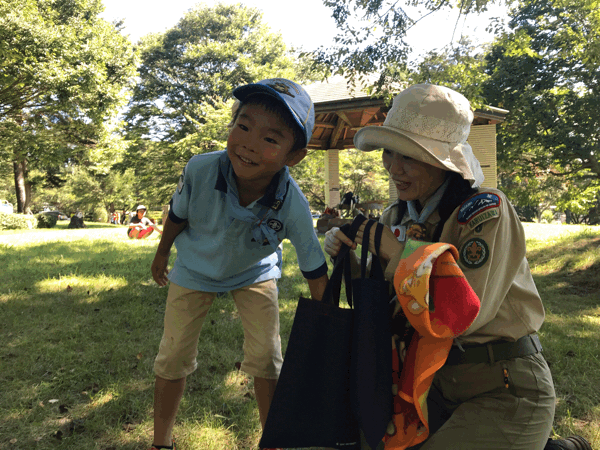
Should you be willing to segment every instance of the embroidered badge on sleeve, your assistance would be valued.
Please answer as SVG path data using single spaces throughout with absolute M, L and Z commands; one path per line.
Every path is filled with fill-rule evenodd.
M 184 184 L 185 170 L 185 168 L 184 168 L 178 182 L 177 189 L 178 194 L 181 194 Z
M 489 260 L 489 248 L 486 242 L 480 238 L 471 238 L 464 244 L 460 250 L 460 260 L 466 268 L 475 269 L 483 266 Z
M 498 195 L 489 192 L 479 194 L 470 198 L 461 205 L 458 215 L 458 222 L 463 225 L 467 225 L 471 231 L 472 230 L 484 222 L 493 218 L 499 217 L 500 213 L 500 205 L 501 201 Z

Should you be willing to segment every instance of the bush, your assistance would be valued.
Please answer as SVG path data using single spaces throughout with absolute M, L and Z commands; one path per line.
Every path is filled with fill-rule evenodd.
M 30 229 L 37 228 L 38 224 L 38 221 L 35 216 L 31 215 L 17 214 L 4 213 L 0 213 L 0 230 L 23 229 Z
M 101 207 L 95 207 L 92 213 L 92 221 L 97 222 L 103 223 L 107 223 L 108 221 L 108 213 L 105 208 Z
M 57 223 L 58 217 L 57 215 L 40 213 L 40 214 L 35 215 L 36 218 L 38 222 L 37 228 L 51 228 L 55 227 Z
M 554 219 L 554 215 L 552 211 L 548 210 L 546 210 L 542 212 L 540 222 L 543 223 L 547 224 L 552 223 Z

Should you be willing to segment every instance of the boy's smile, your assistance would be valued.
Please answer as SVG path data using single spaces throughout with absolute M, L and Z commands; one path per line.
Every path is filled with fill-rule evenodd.
M 227 151 L 234 170 L 240 193 L 244 190 L 252 193 L 261 196 L 275 174 L 279 172 L 286 165 L 291 167 L 301 161 L 307 151 L 300 150 L 290 153 L 295 143 L 295 137 L 293 131 L 282 118 L 259 103 L 242 104 L 238 117 L 229 133 L 227 144 Z

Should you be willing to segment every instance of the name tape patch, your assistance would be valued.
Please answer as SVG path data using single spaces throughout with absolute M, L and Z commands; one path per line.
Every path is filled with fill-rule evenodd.
M 470 198 L 460 207 L 458 215 L 458 222 L 463 225 L 468 223 L 477 216 L 484 212 L 491 212 L 484 218 L 482 218 L 470 228 L 472 229 L 486 220 L 499 216 L 499 208 L 501 201 L 498 195 L 490 193 L 482 193 Z

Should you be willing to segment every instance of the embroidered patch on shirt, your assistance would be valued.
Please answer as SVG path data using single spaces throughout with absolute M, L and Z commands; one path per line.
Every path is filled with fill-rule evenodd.
M 184 184 L 185 168 L 184 168 L 178 182 L 177 189 L 178 194 L 181 194 Z
M 498 195 L 490 193 L 482 193 L 471 198 L 461 205 L 458 215 L 458 222 L 463 225 L 469 223 L 469 228 L 472 229 L 487 220 L 499 216 L 499 208 L 501 201 Z
M 473 269 L 481 267 L 486 263 L 489 258 L 489 248 L 486 242 L 480 238 L 471 238 L 464 244 L 460 250 L 460 259 L 465 267 Z
M 276 232 L 279 232 L 283 227 L 283 223 L 276 219 L 271 219 L 267 222 L 267 226 Z
M 392 231 L 398 240 L 398 241 L 403 242 L 406 240 L 406 226 L 400 225 L 401 226 L 395 225 L 391 227 Z

